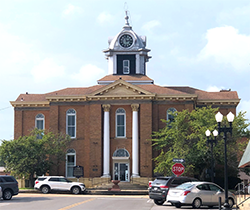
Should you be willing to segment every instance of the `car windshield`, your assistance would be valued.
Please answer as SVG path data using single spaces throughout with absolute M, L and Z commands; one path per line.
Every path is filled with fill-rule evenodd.
M 160 179 L 159 178 L 155 180 L 152 182 L 152 185 L 165 185 L 169 179 L 168 178 Z
M 66 181 L 69 182 L 73 182 L 69 180 L 65 178 Z
M 184 190 L 192 188 L 194 185 L 193 183 L 185 183 L 183 184 L 182 184 L 176 187 L 178 189 L 183 189 Z

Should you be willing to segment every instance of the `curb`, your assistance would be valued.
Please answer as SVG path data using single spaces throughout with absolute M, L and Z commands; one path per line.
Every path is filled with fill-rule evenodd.
M 148 195 L 148 191 L 146 190 L 128 190 L 115 191 L 101 190 L 87 190 L 82 194 L 87 195 Z M 36 190 L 19 190 L 19 193 L 26 193 L 43 194 L 40 191 Z M 68 194 L 68 192 L 55 192 L 58 194 Z

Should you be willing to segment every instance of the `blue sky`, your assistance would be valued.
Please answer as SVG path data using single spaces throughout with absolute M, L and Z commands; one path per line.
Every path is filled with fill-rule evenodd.
M 147 48 L 152 49 L 149 53 L 152 57 L 147 64 L 147 75 L 154 80 L 155 84 L 170 86 L 188 86 L 208 91 L 218 91 L 222 89 L 230 89 L 238 91 L 241 101 L 237 110 L 247 111 L 247 118 L 250 119 L 250 29 L 249 25 L 250 19 L 250 0 L 128 0 L 124 1 L 118 0 L 29 0 L 0 0 L 0 139 L 12 139 L 14 135 L 14 112 L 9 102 L 15 100 L 20 93 L 45 93 L 69 87 L 85 87 L 97 84 L 97 80 L 108 74 L 108 64 L 102 51 L 108 48 L 108 38 L 119 33 L 124 25 L 125 10 L 129 11 L 130 23 L 137 34 L 147 36 Z

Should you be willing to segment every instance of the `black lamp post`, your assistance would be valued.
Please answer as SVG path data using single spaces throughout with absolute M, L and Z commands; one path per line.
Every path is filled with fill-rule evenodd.
M 218 134 L 218 131 L 216 130 L 213 131 L 214 140 L 213 138 L 209 138 L 209 137 L 211 134 L 211 133 L 208 129 L 205 133 L 207 137 L 207 144 L 211 144 L 211 181 L 214 182 L 214 165 L 213 150 L 213 144 L 217 145 L 216 144 L 217 142 L 216 138 Z
M 225 157 L 224 166 L 224 170 L 225 188 L 225 200 L 224 209 L 229 210 L 231 209 L 228 202 L 228 181 L 227 164 L 227 133 L 230 133 L 232 136 L 232 123 L 234 119 L 234 115 L 231 111 L 227 116 L 227 119 L 229 123 L 230 126 L 228 127 L 226 127 L 226 125 L 223 127 L 221 127 L 221 123 L 223 118 L 223 116 L 219 111 L 215 116 L 216 120 L 218 124 L 218 130 L 219 134 L 221 133 L 225 134 L 223 135 L 224 143 L 224 159 Z

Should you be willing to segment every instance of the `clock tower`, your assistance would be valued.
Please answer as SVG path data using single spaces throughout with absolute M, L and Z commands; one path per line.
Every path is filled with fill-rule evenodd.
M 146 75 L 146 62 L 152 57 L 148 56 L 149 49 L 146 49 L 146 36 L 139 36 L 134 32 L 129 24 L 128 20 L 129 18 L 126 10 L 125 24 L 122 31 L 114 37 L 108 39 L 109 47 L 107 50 L 103 50 L 108 60 L 109 66 L 109 74 L 118 75 L 132 75 L 130 76 L 139 75 Z

